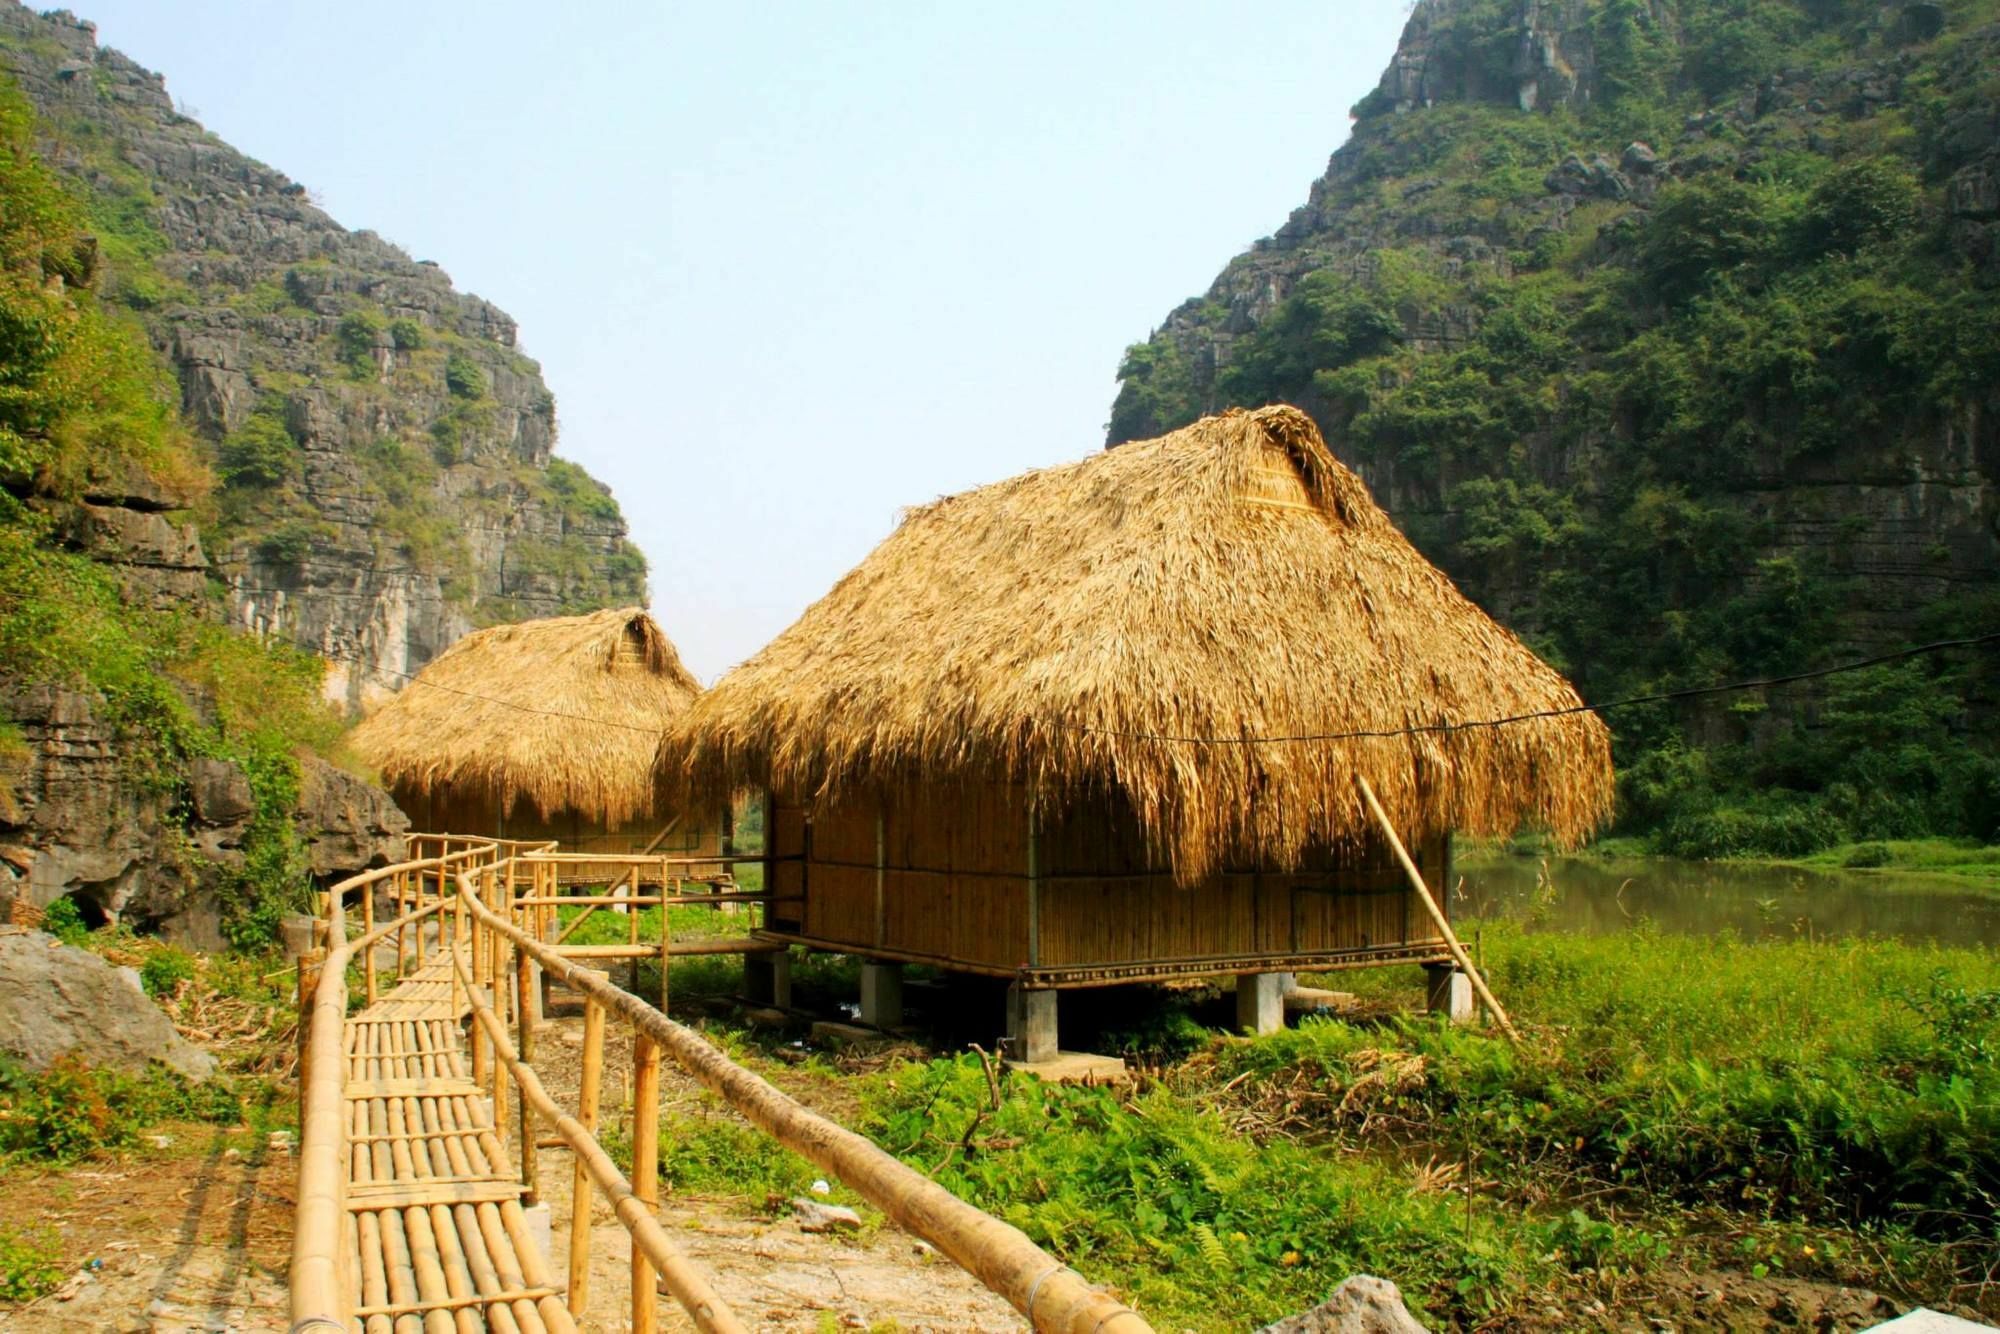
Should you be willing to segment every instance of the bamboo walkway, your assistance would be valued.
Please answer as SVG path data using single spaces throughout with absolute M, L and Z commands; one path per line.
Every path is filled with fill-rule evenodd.
M 347 1137 L 345 1244 L 351 1256 L 353 1327 L 369 1334 L 471 1334 L 488 1329 L 513 1334 L 567 1334 L 577 1329 L 555 1285 L 521 1203 L 523 1184 L 496 1131 L 491 1101 L 472 1079 L 458 1024 L 470 1007 L 452 982 L 450 956 L 442 954 L 346 1021 L 343 1034 Z

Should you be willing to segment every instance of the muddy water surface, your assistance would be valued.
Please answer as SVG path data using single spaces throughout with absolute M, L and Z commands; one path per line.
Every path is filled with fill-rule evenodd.
M 1952 945 L 2000 948 L 2000 893 L 1946 877 L 1651 859 L 1480 857 L 1462 858 L 1463 897 L 1454 904 L 1453 916 L 1462 926 L 1479 918 L 1524 921 L 1530 929 L 1595 933 L 1628 930 L 1643 917 L 1667 931 L 1690 934 L 1734 932 L 1747 939 L 1809 935 L 1819 938 L 1870 936 Z

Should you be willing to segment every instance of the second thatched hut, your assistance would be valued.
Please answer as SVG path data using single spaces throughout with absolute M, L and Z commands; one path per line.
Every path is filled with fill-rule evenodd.
M 497 626 L 468 634 L 439 656 L 353 731 L 355 752 L 379 769 L 384 782 L 417 830 L 533 841 L 556 840 L 564 852 L 706 856 L 719 848 L 719 805 L 671 810 L 659 805 L 651 772 L 659 733 L 676 724 L 701 691 L 657 622 L 637 607 Z
M 1613 803 L 1608 731 L 1593 714 L 1570 712 L 1497 727 L 1462 725 L 1578 707 L 1575 690 L 1416 552 L 1299 410 L 1280 407 L 1215 416 L 1168 435 L 924 505 L 789 629 L 703 696 L 666 733 L 659 764 L 667 788 L 710 806 L 739 788 L 767 788 L 774 902 L 766 929 L 777 939 L 875 959 L 874 991 L 894 995 L 881 970 L 907 960 L 1010 979 L 1016 1049 L 1037 1060 L 1052 1050 L 1055 989 L 1207 973 L 1272 974 L 1397 961 L 1445 964 L 1446 945 L 1371 824 L 1355 779 L 1369 779 L 1437 898 L 1447 899 L 1451 831 L 1500 836 L 1528 823 L 1574 843 L 1604 820 Z

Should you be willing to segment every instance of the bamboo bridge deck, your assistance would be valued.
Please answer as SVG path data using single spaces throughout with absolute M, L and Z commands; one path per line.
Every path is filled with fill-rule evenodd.
M 368 1334 L 517 1329 L 523 1334 L 564 1334 L 577 1328 L 556 1289 L 521 1202 L 523 1184 L 497 1132 L 490 1098 L 472 1079 L 459 1024 L 471 1007 L 453 985 L 449 958 L 440 956 L 348 1019 L 344 1027 L 345 1091 L 348 1120 L 345 1245 L 350 1252 L 351 1312 Z

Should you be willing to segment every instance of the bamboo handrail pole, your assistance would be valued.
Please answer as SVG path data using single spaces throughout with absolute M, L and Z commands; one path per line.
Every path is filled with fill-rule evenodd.
M 1458 967 L 1466 973 L 1475 990 L 1509 1040 L 1518 1046 L 1522 1038 L 1464 949 L 1365 777 L 1355 774 L 1360 792 L 1434 924 L 1438 927 Z
M 691 1261 L 668 1236 L 656 1218 L 639 1202 L 630 1184 L 592 1134 L 575 1118 L 563 1113 L 545 1089 L 535 1071 L 520 1061 L 506 1040 L 505 1027 L 477 988 L 469 988 L 475 1021 L 494 1037 L 497 1063 L 504 1065 L 523 1089 L 535 1113 L 556 1128 L 594 1181 L 610 1200 L 619 1219 L 668 1285 L 668 1289 L 701 1329 L 733 1334 L 745 1329 Z
M 568 1305 L 573 1315 L 581 1319 L 587 1302 L 592 1203 L 590 1174 L 582 1154 L 573 1154 L 568 1280 Z M 602 1005 L 586 995 L 581 1079 L 578 1100 L 577 1121 L 584 1132 L 594 1138 L 598 1122 L 604 1040 L 605 1014 Z
M 1137 1312 L 1095 1288 L 1013 1226 L 980 1211 L 862 1137 L 806 1109 L 750 1071 L 738 1066 L 703 1037 L 536 941 L 515 941 L 574 991 L 595 997 L 646 1033 L 666 1054 L 760 1129 L 847 1184 L 907 1230 L 931 1243 L 1028 1317 L 1037 1330 L 1076 1334 L 1150 1334 L 1151 1326 Z M 470 895 L 469 885 L 460 879 L 460 894 Z M 481 909 L 468 897 L 468 907 L 478 915 Z

